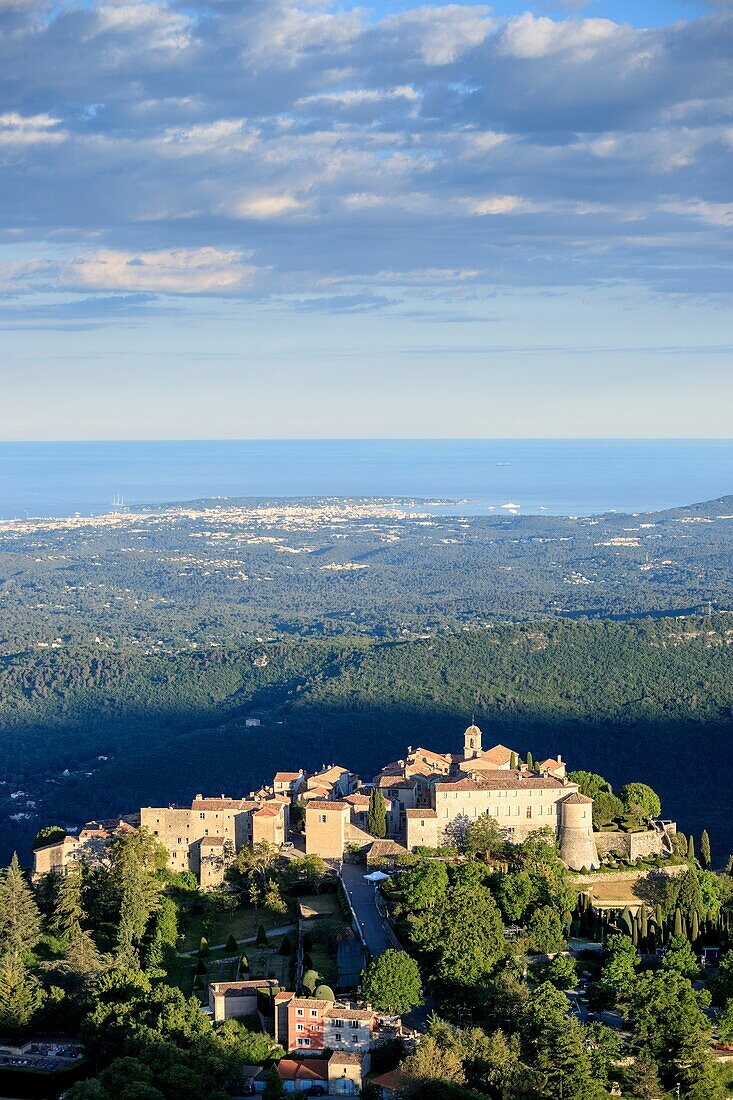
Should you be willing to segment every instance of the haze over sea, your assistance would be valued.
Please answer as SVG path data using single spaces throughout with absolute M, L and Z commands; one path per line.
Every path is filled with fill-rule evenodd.
M 2 518 L 98 513 L 110 510 L 114 498 L 121 495 L 130 507 L 210 497 L 265 496 L 397 496 L 461 501 L 451 511 L 482 514 L 512 502 L 525 514 L 585 514 L 613 510 L 632 512 L 656 510 L 709 499 L 733 492 L 733 440 L 337 440 L 0 442 L 0 514 Z

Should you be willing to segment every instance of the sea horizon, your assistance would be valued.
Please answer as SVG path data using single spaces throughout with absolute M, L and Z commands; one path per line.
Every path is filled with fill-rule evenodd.
M 0 518 L 34 518 L 105 513 L 123 501 L 131 510 L 199 499 L 331 497 L 407 498 L 454 503 L 441 509 L 480 516 L 509 507 L 517 514 L 574 515 L 616 511 L 628 513 L 655 511 L 716 498 L 733 492 L 733 439 L 608 438 L 426 438 L 393 439 L 206 439 L 19 441 L 0 441 Z

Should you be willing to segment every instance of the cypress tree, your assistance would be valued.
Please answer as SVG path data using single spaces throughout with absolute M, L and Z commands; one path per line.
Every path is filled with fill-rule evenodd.
M 640 935 L 644 948 L 647 949 L 648 945 L 649 930 L 648 921 L 648 916 L 646 906 L 642 904 L 640 916 Z
M 654 921 L 660 933 L 663 929 L 664 923 L 664 918 L 662 909 L 661 904 L 657 903 L 655 907 Z
M 266 946 L 268 943 L 267 935 L 264 927 L 261 923 L 258 927 L 256 938 L 256 946 Z
M 700 861 L 704 869 L 710 868 L 711 863 L 711 848 L 709 835 L 706 829 L 701 833 L 700 846 Z
M 527 752 L 526 763 L 527 769 L 531 771 L 534 769 L 534 765 L 533 756 L 531 752 Z
M 517 767 L 518 761 L 516 752 L 512 751 L 510 758 L 510 769 L 514 771 Z
M 682 915 L 680 910 L 676 908 L 674 915 L 674 926 L 673 930 L 675 935 L 683 935 L 684 933 Z
M 695 847 L 694 838 L 691 833 L 688 839 L 687 854 L 688 860 L 693 861 L 695 858 Z
M 210 952 L 208 941 L 206 937 L 202 936 L 200 939 L 200 943 L 198 951 L 198 958 L 204 958 L 208 956 Z
M 367 819 L 367 829 L 370 834 L 377 838 L 385 838 L 387 829 L 386 826 L 386 803 L 381 790 L 376 787 L 371 790 Z
M 19 865 L 17 853 L 14 853 L 9 866 L 0 882 L 0 953 L 7 954 L 14 960 L 19 960 L 25 952 L 32 950 L 39 941 L 41 933 L 41 915 L 30 888 Z
M 696 943 L 699 938 L 700 931 L 699 928 L 699 919 L 696 911 L 692 914 L 690 934 L 690 939 L 692 943 Z

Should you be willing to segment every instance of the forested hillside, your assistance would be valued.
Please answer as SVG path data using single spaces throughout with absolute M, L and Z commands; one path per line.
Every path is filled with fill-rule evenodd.
M 0 766 L 2 770 L 3 856 L 14 843 L 26 843 L 39 824 L 71 822 L 137 808 L 142 803 L 186 799 L 198 791 L 245 793 L 283 767 L 314 767 L 335 759 L 369 777 L 383 762 L 420 743 L 443 750 L 460 748 L 463 728 L 474 712 L 489 744 L 501 740 L 537 757 L 560 751 L 572 766 L 602 772 L 616 784 L 632 777 L 649 781 L 662 795 L 664 814 L 678 818 L 685 832 L 709 827 L 718 861 L 733 850 L 733 829 L 728 819 L 733 768 L 727 748 L 733 728 L 733 615 L 626 622 L 552 620 L 531 624 L 500 624 L 453 635 L 402 641 L 291 639 L 212 648 L 201 652 L 143 653 L 130 647 L 101 655 L 87 649 L 18 653 L 0 663 Z M 245 727 L 247 716 L 260 717 L 262 728 Z

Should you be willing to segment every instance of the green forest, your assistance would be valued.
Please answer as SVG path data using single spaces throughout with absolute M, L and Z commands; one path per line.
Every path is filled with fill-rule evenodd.
M 663 814 L 678 820 L 685 831 L 710 830 L 718 861 L 733 851 L 733 829 L 728 819 L 732 764 L 724 747 L 733 728 L 733 619 L 722 614 L 678 619 L 643 619 L 624 622 L 556 619 L 530 624 L 501 624 L 445 636 L 396 642 L 371 639 L 282 639 L 188 652 L 143 654 L 136 648 L 98 654 L 85 648 L 8 655 L 0 663 L 0 803 L 8 821 L 3 831 L 4 852 L 26 844 L 40 824 L 75 822 L 189 798 L 198 792 L 241 794 L 257 787 L 279 768 L 313 768 L 336 760 L 367 778 L 412 744 L 457 751 L 466 722 L 475 714 L 488 745 L 501 741 L 537 759 L 560 752 L 571 767 L 603 772 L 618 786 L 632 777 L 648 781 L 662 794 Z M 247 717 L 259 718 L 261 727 L 247 727 Z

